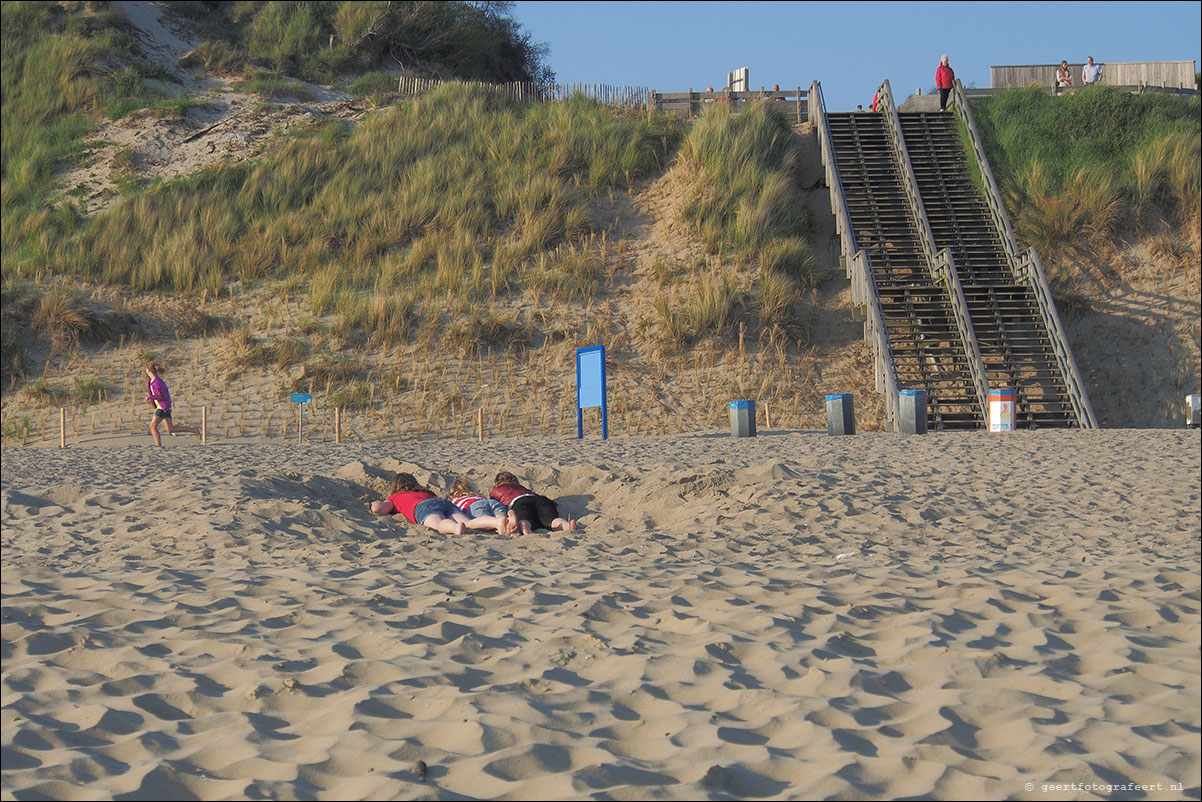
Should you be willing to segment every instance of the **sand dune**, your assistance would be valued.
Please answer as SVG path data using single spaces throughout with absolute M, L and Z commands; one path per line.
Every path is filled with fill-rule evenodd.
M 1197 799 L 1200 791 L 1200 445 L 1198 432 L 1103 431 L 832 438 L 814 432 L 771 433 L 751 441 L 720 437 L 405 443 L 374 446 L 199 445 L 187 440 L 151 448 L 4 449 L 3 458 L 3 797 L 7 799 L 486 798 L 1097 798 Z M 483 485 L 500 467 L 517 471 L 582 521 L 583 530 L 509 540 L 489 533 L 456 538 L 370 515 L 366 507 L 398 469 L 443 489 L 462 472 Z M 1073 783 L 1121 786 L 1113 791 L 1049 787 Z

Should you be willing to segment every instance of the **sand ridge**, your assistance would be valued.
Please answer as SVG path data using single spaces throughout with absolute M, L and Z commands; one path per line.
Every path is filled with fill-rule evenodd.
M 1199 786 L 1199 444 L 1197 432 L 1102 431 L 833 438 L 817 432 L 773 432 L 750 441 L 716 435 L 598 440 L 533 439 L 370 446 L 198 445 L 186 440 L 166 448 L 5 449 L 3 484 L 3 795 L 66 798 L 728 798 L 871 797 L 1091 798 L 1100 794 L 1041 791 L 1045 783 L 1181 783 L 1184 791 L 1148 791 L 1147 798 L 1197 797 Z M 510 540 L 488 533 L 458 539 L 371 515 L 365 507 L 397 469 L 443 489 L 461 471 L 483 486 L 499 467 L 516 470 L 582 520 L 584 530 Z

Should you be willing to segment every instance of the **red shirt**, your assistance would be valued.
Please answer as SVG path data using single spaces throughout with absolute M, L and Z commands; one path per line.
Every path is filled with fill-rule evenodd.
M 520 485 L 514 484 L 504 484 L 495 486 L 490 493 L 490 497 L 501 502 L 507 506 L 511 506 L 514 500 L 522 496 L 529 495 L 533 495 L 532 491 Z
M 401 491 L 390 496 L 388 500 L 393 503 L 396 512 L 404 515 L 410 522 L 417 523 L 414 516 L 415 507 L 422 501 L 438 497 L 434 494 L 426 491 Z
M 936 78 L 936 88 L 941 89 L 952 89 L 954 85 L 954 72 L 950 66 L 940 64 L 936 71 L 935 80 Z

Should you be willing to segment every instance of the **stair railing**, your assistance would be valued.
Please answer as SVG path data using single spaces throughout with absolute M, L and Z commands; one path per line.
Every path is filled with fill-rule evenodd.
M 899 395 L 893 354 L 883 316 L 869 255 L 856 247 L 854 230 L 839 172 L 833 139 L 830 132 L 825 105 L 819 82 L 814 81 L 807 96 L 809 119 L 815 126 L 818 135 L 832 209 L 841 243 L 841 252 L 847 276 L 851 281 L 854 303 L 865 307 L 864 333 L 866 341 L 873 349 L 876 390 L 885 396 L 887 425 L 896 431 L 899 424 Z
M 887 420 L 896 432 L 900 423 L 899 407 L 900 403 L 899 392 L 894 366 L 894 359 L 873 275 L 870 257 L 866 251 L 858 250 L 853 258 L 853 299 L 857 293 L 855 285 L 859 285 L 859 296 L 865 309 L 864 333 L 866 343 L 873 348 L 875 385 L 877 392 L 885 395 Z
M 934 281 L 945 286 L 978 401 L 982 420 L 988 420 L 988 379 L 967 305 L 951 255 L 947 250 L 937 251 L 933 234 L 920 194 L 889 82 L 886 78 L 878 90 L 879 105 L 886 117 L 886 126 L 900 170 L 908 203 L 919 234 L 919 238 L 928 268 Z
M 1019 279 L 1030 287 L 1036 299 L 1048 333 L 1056 359 L 1066 383 L 1071 404 L 1082 429 L 1098 429 L 1099 425 L 1086 391 L 1077 365 L 1067 342 L 1037 251 L 1032 247 L 1021 254 L 1018 267 Z
M 967 131 L 970 147 L 980 168 L 986 201 L 995 227 L 1003 245 L 1011 272 L 1015 279 L 1031 289 L 1069 396 L 1069 400 L 1081 429 L 1096 429 L 1098 424 L 1083 381 L 1055 307 L 1042 265 L 1033 247 L 1021 254 L 997 183 L 993 175 L 978 132 L 961 82 L 957 78 L 953 86 L 954 109 Z
M 945 287 L 950 298 L 955 322 L 962 341 L 965 345 L 976 395 L 984 413 L 984 419 L 988 420 L 989 385 L 978 343 L 968 310 L 966 301 L 951 252 L 946 248 L 939 251 L 935 260 L 935 269 L 936 281 Z
M 966 94 L 960 81 L 954 80 L 952 107 L 967 131 L 970 147 L 979 166 L 984 187 L 985 199 L 996 230 L 1002 243 L 1010 269 L 1015 278 L 1019 278 L 1017 269 L 1019 253 L 1016 239 L 1006 211 L 1000 190 L 994 177 L 969 108 Z

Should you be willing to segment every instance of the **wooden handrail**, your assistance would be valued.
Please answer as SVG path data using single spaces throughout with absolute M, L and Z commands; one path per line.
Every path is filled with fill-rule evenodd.
M 935 266 L 936 280 L 946 286 L 952 309 L 955 322 L 965 349 L 976 394 L 982 410 L 983 418 L 988 420 L 989 383 L 965 297 L 960 283 L 951 252 L 945 248 L 937 253 Z
M 808 118 L 815 126 L 819 139 L 831 201 L 832 212 L 835 217 L 846 273 L 852 284 L 853 302 L 864 306 L 866 310 L 864 328 L 866 342 L 873 347 L 876 388 L 885 396 L 887 423 L 896 431 L 899 424 L 898 406 L 899 398 L 893 355 L 880 305 L 869 255 L 855 246 L 855 235 L 840 176 L 820 85 L 816 80 L 811 86 L 808 96 L 809 103 Z
M 1006 211 L 1000 190 L 994 177 L 969 108 L 962 84 L 957 78 L 953 87 L 953 109 L 967 129 L 970 147 L 979 166 L 985 191 L 985 199 L 995 226 L 1001 240 L 1011 272 L 1017 279 L 1018 255 L 1017 242 Z
M 886 126 L 902 176 L 906 196 L 919 236 L 928 270 L 934 282 L 945 285 L 956 325 L 974 386 L 983 420 L 988 420 L 988 380 L 972 321 L 951 254 L 946 249 L 938 251 L 917 183 L 889 82 L 886 78 L 878 90 L 878 108 L 882 108 L 886 119 Z
M 969 144 L 980 167 L 986 203 L 1004 249 L 1010 270 L 1015 279 L 1031 289 L 1073 408 L 1082 429 L 1098 429 L 1098 423 L 1077 365 L 1071 351 L 1037 252 L 1031 247 L 1021 254 L 1000 191 L 993 175 L 961 83 L 957 78 L 953 86 L 954 107 L 968 134 Z
M 1100 428 L 1069 345 L 1060 320 L 1037 251 L 1033 247 L 1021 254 L 1019 267 L 1020 279 L 1030 287 L 1035 297 L 1057 360 L 1065 380 L 1070 400 L 1082 429 L 1095 429 Z

